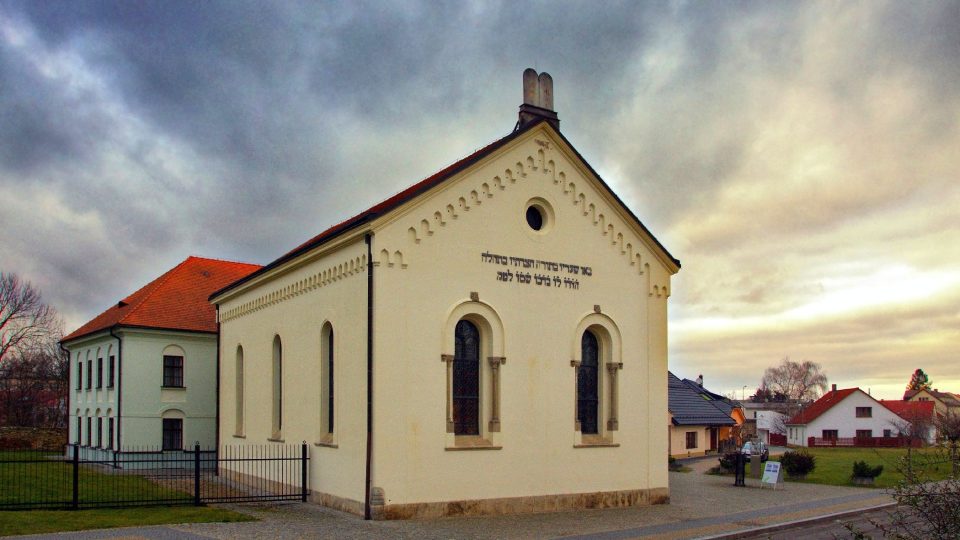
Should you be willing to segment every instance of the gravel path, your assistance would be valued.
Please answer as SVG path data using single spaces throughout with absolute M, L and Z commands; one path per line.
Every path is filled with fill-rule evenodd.
M 789 483 L 776 489 L 760 488 L 757 480 L 747 479 L 747 487 L 734 487 L 732 478 L 706 475 L 704 471 L 716 463 L 716 457 L 688 462 L 693 471 L 686 473 L 670 473 L 671 504 L 637 508 L 589 510 L 548 514 L 378 522 L 366 522 L 357 517 L 310 504 L 243 505 L 228 507 L 259 517 L 260 522 L 191 524 L 45 535 L 44 538 L 87 540 L 102 538 L 145 538 L 163 540 L 170 538 L 265 539 L 333 538 L 462 539 L 498 538 L 509 539 L 545 538 L 614 539 L 642 537 L 657 538 L 689 538 L 716 534 L 819 515 L 889 503 L 891 499 L 880 490 Z

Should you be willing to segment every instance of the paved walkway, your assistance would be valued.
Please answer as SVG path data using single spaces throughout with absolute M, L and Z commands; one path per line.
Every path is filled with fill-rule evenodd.
M 505 539 L 558 538 L 610 540 L 642 537 L 659 539 L 692 538 L 715 535 L 827 514 L 888 504 L 892 500 L 880 490 L 790 483 L 776 489 L 760 488 L 757 480 L 747 479 L 748 487 L 734 487 L 732 478 L 704 475 L 704 471 L 716 464 L 716 457 L 688 462 L 694 472 L 670 474 L 672 504 L 637 508 L 592 510 L 545 514 L 384 522 L 366 522 L 359 518 L 310 504 L 287 504 L 234 507 L 262 519 L 258 522 L 177 525 L 67 533 L 31 537 L 82 540 L 106 538 L 148 539 L 163 540 L 173 538 L 197 539 L 202 538 L 232 539 L 241 538 L 278 540 L 306 538 L 331 538 L 464 539 L 501 538 Z

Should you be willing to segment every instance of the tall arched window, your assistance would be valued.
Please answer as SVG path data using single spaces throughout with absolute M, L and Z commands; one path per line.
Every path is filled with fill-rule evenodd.
M 320 443 L 332 443 L 332 436 L 334 432 L 335 421 L 334 382 L 335 348 L 334 333 L 331 323 L 325 323 L 321 331 L 321 344 L 320 387 Z
M 598 434 L 599 376 L 599 341 L 592 331 L 586 330 L 581 339 L 581 359 L 577 375 L 577 417 L 583 434 Z
M 282 427 L 282 344 L 279 336 L 275 336 L 273 343 L 272 382 L 273 382 L 272 401 L 272 425 L 274 438 L 279 438 Z
M 243 435 L 244 431 L 244 362 L 242 346 L 238 345 L 236 352 L 235 369 L 235 435 Z
M 465 319 L 458 322 L 455 329 L 455 350 L 453 366 L 453 411 L 454 435 L 479 435 L 479 408 L 480 404 L 479 395 L 480 386 L 479 382 L 480 368 L 479 360 L 480 354 L 480 334 L 476 325 Z

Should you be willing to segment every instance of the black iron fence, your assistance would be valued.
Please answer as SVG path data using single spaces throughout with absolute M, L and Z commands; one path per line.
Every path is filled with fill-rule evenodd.
M 115 451 L 68 445 L 65 452 L 33 450 L 0 450 L 0 510 L 33 509 L 77 509 L 84 508 L 188 504 L 199 505 L 215 502 L 306 500 L 308 495 L 308 446 L 302 445 L 232 446 L 203 450 L 196 444 L 192 450 L 164 451 L 153 448 L 127 448 Z

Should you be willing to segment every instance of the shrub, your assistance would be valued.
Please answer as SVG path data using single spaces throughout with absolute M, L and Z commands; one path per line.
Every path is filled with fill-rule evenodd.
M 875 478 L 881 474 L 883 470 L 883 465 L 879 465 L 875 467 L 870 466 L 864 461 L 855 461 L 853 464 L 853 471 L 852 478 L 868 478 L 872 479 Z
M 726 472 L 731 472 L 735 471 L 736 465 L 737 456 L 738 452 L 730 452 L 725 454 L 719 458 L 719 465 L 722 470 Z
M 803 450 L 797 451 L 788 451 L 781 456 L 780 461 L 781 465 L 790 477 L 804 477 L 815 469 L 815 457 Z

